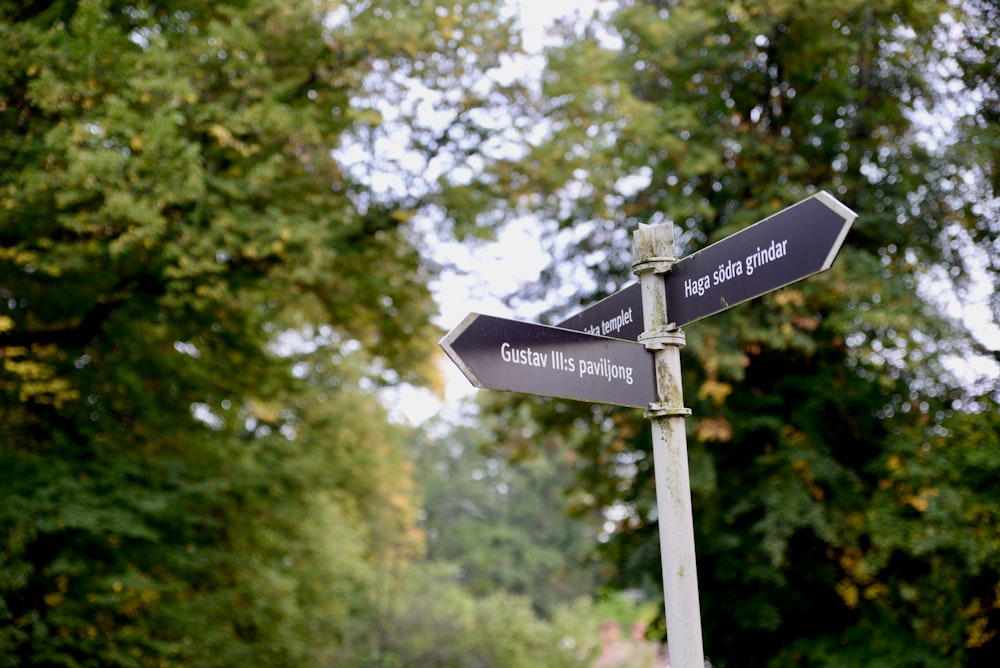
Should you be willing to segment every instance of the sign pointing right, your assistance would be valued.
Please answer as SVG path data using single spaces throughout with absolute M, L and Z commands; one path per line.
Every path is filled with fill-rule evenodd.
M 827 269 L 831 266 L 857 214 L 826 192 L 822 191 L 676 262 L 665 278 L 668 321 L 681 326 L 775 290 Z

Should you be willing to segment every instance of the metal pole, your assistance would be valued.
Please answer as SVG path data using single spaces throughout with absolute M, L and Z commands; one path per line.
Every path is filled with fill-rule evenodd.
M 642 294 L 645 330 L 638 339 L 654 354 L 657 383 L 657 402 L 650 405 L 646 413 L 651 422 L 663 582 L 668 644 L 669 664 L 671 668 L 703 668 L 704 664 L 686 437 L 684 418 L 690 414 L 690 409 L 684 408 L 681 381 L 680 350 L 685 344 L 685 333 L 668 321 L 664 275 L 676 261 L 673 224 L 667 223 L 654 226 L 640 224 L 633 236 L 634 272 L 639 278 Z

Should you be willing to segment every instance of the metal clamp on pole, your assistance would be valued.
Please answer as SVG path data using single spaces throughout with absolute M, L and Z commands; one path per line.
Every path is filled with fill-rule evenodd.
M 670 324 L 663 328 L 657 330 L 644 332 L 639 335 L 638 339 L 649 352 L 669 350 L 672 354 L 671 358 L 676 357 L 676 352 L 686 345 L 686 334 L 674 325 Z M 665 402 L 652 402 L 648 407 L 644 414 L 645 419 L 651 419 L 675 417 L 685 418 L 692 414 L 691 409 L 683 406 Z M 679 361 L 674 365 L 672 359 L 666 364 L 679 369 Z
M 671 324 L 667 328 L 651 331 L 645 331 L 639 335 L 638 340 L 649 351 L 661 350 L 668 346 L 676 346 L 682 349 L 686 344 L 686 336 L 684 332 Z
M 689 417 L 692 413 L 690 408 L 674 406 L 661 403 L 650 403 L 644 414 L 645 419 L 651 419 L 671 417 Z
M 646 259 L 633 262 L 632 267 L 633 273 L 640 276 L 645 273 L 650 272 L 657 274 L 663 274 L 668 273 L 677 261 L 677 257 L 658 257 L 654 256 Z

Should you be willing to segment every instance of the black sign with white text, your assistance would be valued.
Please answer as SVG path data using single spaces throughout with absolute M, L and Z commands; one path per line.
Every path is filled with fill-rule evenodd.
M 856 214 L 827 193 L 821 192 L 676 262 L 666 276 L 667 320 L 681 326 L 775 290 L 827 269 L 831 266 Z
M 597 335 L 636 341 L 644 329 L 641 288 L 639 283 L 634 283 L 626 287 L 561 322 L 556 326 Z
M 654 356 L 637 341 L 644 328 L 643 299 L 640 283 L 634 283 L 553 327 L 472 313 L 439 343 L 475 387 L 512 391 L 632 407 L 647 407 L 657 399 Z M 821 192 L 673 263 L 671 270 L 663 275 L 667 321 L 680 327 L 830 268 L 857 214 L 827 193 Z
M 639 343 L 588 334 L 583 332 L 473 313 L 441 340 L 440 345 L 474 386 L 486 389 L 505 390 L 615 405 L 644 408 L 656 400 L 656 389 L 653 356 Z

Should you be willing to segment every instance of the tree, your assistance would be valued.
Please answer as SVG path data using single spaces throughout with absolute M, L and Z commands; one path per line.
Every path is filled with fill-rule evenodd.
M 501 592 L 530 599 L 537 613 L 550 618 L 558 606 L 568 604 L 579 598 L 591 598 L 601 585 L 600 570 L 593 560 L 599 526 L 594 527 L 594 518 L 570 518 L 575 501 L 563 493 L 574 476 L 576 455 L 568 450 L 549 452 L 521 462 L 508 461 L 505 453 L 491 450 L 483 429 L 454 427 L 447 436 L 421 440 L 415 456 L 418 480 L 424 488 L 421 526 L 427 533 L 427 556 L 430 560 L 451 563 L 458 567 L 459 580 L 472 595 L 484 596 Z
M 485 75 L 516 42 L 491 2 L 425 3 L 290 3 L 274 0 L 205 3 L 60 0 L 52 2 L 0 2 L 0 198 L 0 519 L 0 663 L 7 665 L 270 665 L 323 664 L 346 642 L 350 619 L 369 605 L 379 569 L 420 552 L 403 439 L 375 400 L 378 387 L 399 382 L 434 383 L 435 329 L 428 282 L 436 269 L 422 260 L 422 228 L 411 223 L 422 212 L 446 235 L 464 230 L 439 212 L 458 184 L 444 178 L 403 194 L 379 191 L 365 174 L 349 172 L 333 149 L 385 135 L 378 101 L 409 85 L 448 97 L 448 129 L 432 145 L 416 143 L 430 131 L 413 124 L 413 150 L 425 159 L 490 161 L 471 141 L 507 93 Z M 465 226 L 487 234 L 489 220 Z
M 410 569 L 377 611 L 381 633 L 368 662 L 358 662 L 350 657 L 351 648 L 345 648 L 346 658 L 333 665 L 420 666 L 438 668 L 464 668 L 468 666 L 481 666 L 485 668 L 529 668 L 540 665 L 568 668 L 590 666 L 599 650 L 599 623 L 591 606 L 583 600 L 556 608 L 550 620 L 544 620 L 535 615 L 529 599 L 498 591 L 482 597 L 475 597 L 455 582 L 455 575 L 446 567 L 433 563 Z
M 934 492 L 931 481 L 954 465 L 934 454 L 945 437 L 959 461 L 1000 437 L 984 413 L 996 414 L 997 396 L 963 387 L 941 361 L 951 354 L 968 355 L 970 336 L 927 295 L 930 278 L 962 277 L 954 239 L 967 239 L 993 263 L 997 230 L 989 222 L 993 191 L 949 189 L 941 174 L 988 184 L 993 83 L 988 34 L 975 28 L 977 17 L 992 15 L 982 4 L 848 2 L 801 4 L 777 0 L 763 3 L 623 3 L 609 24 L 567 25 L 564 44 L 546 54 L 544 125 L 549 131 L 529 157 L 508 167 L 514 203 L 540 210 L 556 261 L 543 279 L 556 281 L 585 265 L 579 304 L 606 295 L 630 279 L 630 230 L 638 223 L 674 222 L 686 255 L 822 188 L 860 213 L 835 266 L 827 273 L 688 327 L 683 381 L 694 416 L 688 424 L 706 651 L 717 665 L 991 665 L 997 654 L 996 584 L 1000 581 L 1000 555 L 992 541 L 953 527 L 940 542 L 920 542 L 955 519 L 958 507 L 981 509 L 992 520 L 996 485 L 958 484 Z M 537 449 L 530 432 L 567 439 L 588 462 L 575 487 L 590 494 L 595 507 L 628 511 L 606 552 L 624 584 L 660 579 L 649 430 L 634 412 L 606 407 L 571 407 L 556 401 L 489 397 L 483 414 L 496 414 L 497 438 L 517 452 Z M 966 152 L 927 145 L 914 121 L 915 111 L 945 105 L 950 90 L 968 94 L 980 111 L 967 119 L 978 141 Z M 958 26 L 980 50 L 970 52 L 960 71 L 969 87 L 937 78 L 955 58 L 942 29 Z M 573 307 L 560 303 L 552 320 Z

